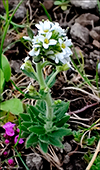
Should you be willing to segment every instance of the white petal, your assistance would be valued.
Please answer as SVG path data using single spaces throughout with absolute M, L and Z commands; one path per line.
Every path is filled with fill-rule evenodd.
M 70 39 L 65 42 L 66 46 L 71 46 L 72 44 L 71 39 Z
M 34 25 L 39 29 L 41 29 L 41 25 L 39 24 Z
M 34 55 L 38 56 L 40 52 L 40 49 L 39 49 L 33 53 L 36 54 Z
M 52 32 L 48 32 L 46 35 L 46 38 L 49 39 L 50 39 L 51 35 L 52 37 Z
M 51 51 L 46 52 L 46 55 L 50 55 L 55 53 L 54 52 L 50 50 Z
M 20 69 L 24 70 L 25 67 L 25 63 L 21 65 Z
M 55 61 L 58 65 L 59 61 L 58 58 L 56 57 Z
M 32 49 L 29 53 L 30 56 L 34 56 L 34 49 Z
M 49 40 L 49 45 L 54 45 L 58 42 L 56 40 L 52 39 Z
M 24 61 L 25 63 L 28 59 L 29 61 L 29 56 L 27 56 Z
M 32 41 L 32 39 L 31 38 L 27 36 L 23 36 L 24 39 L 27 40 Z
M 49 46 L 49 44 L 43 43 L 43 46 L 46 50 Z

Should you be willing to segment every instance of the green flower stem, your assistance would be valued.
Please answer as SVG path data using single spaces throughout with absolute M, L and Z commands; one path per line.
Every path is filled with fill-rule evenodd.
M 27 27 L 25 25 L 21 25 L 17 24 L 12 21 L 10 21 L 10 24 L 14 25 L 12 26 L 14 27 L 23 28 Z M 0 19 L 5 20 L 6 22 L 6 18 L 1 15 L 0 14 Z
M 36 67 L 38 78 L 39 83 L 40 87 L 40 89 L 42 89 L 46 88 L 46 84 L 44 80 L 43 73 L 41 67 L 41 62 L 38 62 L 36 65 Z
M 15 13 L 23 1 L 24 0 L 21 0 L 17 6 L 14 10 L 9 20 L 8 20 L 4 30 L 4 32 L 1 43 L 0 52 L 0 67 L 2 70 L 2 53 L 4 41 L 6 36 L 9 25 Z
M 45 100 L 47 108 L 46 116 L 48 120 L 52 121 L 53 117 L 52 101 L 51 95 L 49 91 L 49 89 L 46 95 L 44 100 Z M 40 62 L 36 64 L 36 68 L 38 77 L 39 85 L 40 85 L 40 89 L 44 89 L 44 90 L 49 88 L 47 86 L 44 79 L 42 70 L 41 66 L 41 62 Z
M 59 72 L 58 69 L 51 77 L 48 82 L 47 84 L 48 88 L 49 86 L 53 80 Z

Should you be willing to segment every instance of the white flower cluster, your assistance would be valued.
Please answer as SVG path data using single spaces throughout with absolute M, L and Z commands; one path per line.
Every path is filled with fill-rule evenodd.
M 36 26 L 38 30 L 38 35 L 36 36 L 32 39 L 24 37 L 22 37 L 26 39 L 27 40 L 31 40 L 32 42 L 32 49 L 29 53 L 29 55 L 33 57 L 33 60 L 35 56 L 36 57 L 41 56 L 42 58 L 54 60 L 57 65 L 60 62 L 64 64 L 66 64 L 66 63 L 70 65 L 70 55 L 72 55 L 72 50 L 71 52 L 70 46 L 72 45 L 71 41 L 66 35 L 66 34 L 65 30 L 61 28 L 57 22 L 53 23 L 48 20 L 44 21 L 45 22 L 40 21 L 38 25 L 37 23 Z

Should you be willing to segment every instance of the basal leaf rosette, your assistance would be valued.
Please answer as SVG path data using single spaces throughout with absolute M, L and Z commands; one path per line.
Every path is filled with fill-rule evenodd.
M 24 37 L 23 38 L 27 39 L 25 40 L 30 40 L 32 43 L 32 49 L 29 53 L 29 55 L 33 57 L 33 61 L 36 63 L 43 59 L 51 61 L 57 64 L 68 64 L 69 67 L 71 67 L 70 63 L 71 61 L 70 57 L 72 54 L 71 48 L 70 48 L 72 45 L 71 39 L 68 39 L 67 35 L 66 37 L 66 30 L 62 29 L 59 24 L 60 23 L 55 22 L 53 23 L 48 20 L 45 21 L 40 21 L 39 24 L 34 25 L 36 26 L 38 30 L 38 34 L 35 36 L 33 36 L 33 39 Z
M 45 153 L 48 151 L 48 147 L 49 145 L 53 145 L 57 147 L 63 148 L 63 143 L 62 145 L 63 138 L 64 136 L 68 136 L 72 134 L 72 132 L 70 128 L 68 128 L 69 126 L 66 122 L 68 121 L 70 117 L 69 115 L 65 115 L 65 113 L 68 109 L 69 105 L 69 102 L 59 101 L 55 101 L 53 105 L 53 110 L 54 114 L 53 119 L 52 121 L 47 119 L 46 114 L 46 104 L 43 100 L 39 100 L 35 106 L 27 106 L 27 114 L 25 113 L 21 113 L 20 116 L 22 120 L 21 128 L 22 132 L 22 138 L 26 138 L 26 142 L 25 144 L 26 148 L 32 147 L 36 147 L 39 144 L 41 148 Z

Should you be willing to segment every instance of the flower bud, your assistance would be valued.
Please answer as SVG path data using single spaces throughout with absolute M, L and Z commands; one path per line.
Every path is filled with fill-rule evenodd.
M 2 155 L 7 156 L 8 154 L 8 152 L 6 151 L 2 153 L 4 154 Z
M 14 160 L 13 159 L 9 159 L 8 162 L 8 163 L 10 166 L 14 166 Z
M 10 142 L 7 138 L 5 141 L 6 144 L 9 144 Z

